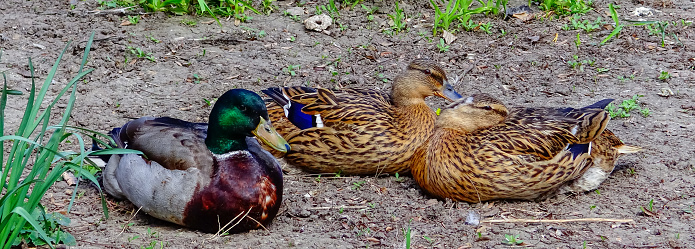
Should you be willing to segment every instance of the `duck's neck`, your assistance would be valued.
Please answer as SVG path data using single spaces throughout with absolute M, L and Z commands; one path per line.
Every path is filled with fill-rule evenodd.
M 408 84 L 407 80 L 411 78 L 405 77 L 402 76 L 396 79 L 391 91 L 391 99 L 394 106 L 397 117 L 397 121 L 401 126 L 402 128 L 409 127 L 422 127 L 427 126 L 431 129 L 436 118 L 436 115 L 432 109 L 426 104 L 425 99 L 429 92 L 431 96 L 431 90 L 425 89 L 418 84 Z
M 207 138 L 206 136 L 205 142 L 208 148 L 212 153 L 217 154 L 224 154 L 233 151 L 245 150 L 248 149 L 248 146 L 245 139 L 245 136 L 237 137 L 231 137 L 215 136 L 215 134 L 209 132 Z
M 434 125 L 436 117 L 435 112 L 423 101 L 419 101 L 411 99 L 409 103 L 405 104 L 402 102 L 398 105 L 394 105 L 395 121 L 400 130 L 406 134 L 410 134 L 408 138 L 417 140 L 418 135 L 421 135 L 425 137 L 429 136 L 434 129 Z

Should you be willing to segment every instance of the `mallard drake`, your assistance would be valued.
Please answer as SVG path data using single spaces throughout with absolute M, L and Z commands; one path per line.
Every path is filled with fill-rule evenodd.
M 153 217 L 207 232 L 215 232 L 232 221 L 233 232 L 244 231 L 268 224 L 277 213 L 282 201 L 283 182 L 281 169 L 276 159 L 261 147 L 254 136 L 276 150 L 287 151 L 289 145 L 275 130 L 268 117 L 263 99 L 251 91 L 240 89 L 233 89 L 222 95 L 216 102 L 210 114 L 209 124 L 187 122 L 180 119 L 144 117 L 126 123 L 123 127 L 113 129 L 110 134 L 118 147 L 139 150 L 145 157 L 133 154 L 113 155 L 108 161 L 103 177 L 105 190 L 114 197 L 127 199 Z
M 435 124 L 436 130 L 426 143 L 415 153 L 412 169 L 413 177 L 422 189 L 434 196 L 469 202 L 479 202 L 496 199 L 538 200 L 551 196 L 561 187 L 566 186 L 575 191 L 591 191 L 608 177 L 619 154 L 636 152 L 640 148 L 625 145 L 611 132 L 605 128 L 611 117 L 603 110 L 612 100 L 606 99 L 583 108 L 508 108 L 500 101 L 484 93 L 458 100 L 442 111 Z
M 413 61 L 394 81 L 390 92 L 369 89 L 355 88 L 332 90 L 321 88 L 296 87 L 272 88 L 262 91 L 274 100 L 268 102 L 269 116 L 278 127 L 278 132 L 284 136 L 292 148 L 284 157 L 289 164 L 294 165 L 311 172 L 323 173 L 366 174 L 389 173 L 405 173 L 410 171 L 410 159 L 413 153 L 432 133 L 436 114 L 425 102 L 425 98 L 432 95 L 448 99 L 457 99 L 461 97 L 448 82 L 445 72 L 434 61 L 419 59 Z

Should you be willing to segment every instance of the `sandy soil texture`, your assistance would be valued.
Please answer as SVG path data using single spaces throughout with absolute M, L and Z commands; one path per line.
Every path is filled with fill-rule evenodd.
M 26 57 L 33 57 L 39 80 L 43 80 L 66 41 L 74 41 L 60 66 L 56 84 L 63 85 L 77 72 L 86 41 L 92 29 L 97 33 L 87 66 L 95 69 L 78 88 L 77 106 L 72 115 L 72 124 L 105 132 L 138 116 L 167 116 L 204 123 L 211 108 L 207 104 L 228 89 L 241 87 L 256 91 L 272 86 L 304 85 L 330 87 L 366 86 L 387 90 L 396 75 L 414 58 L 426 57 L 441 63 L 460 94 L 490 93 L 511 106 L 584 106 L 605 98 L 614 98 L 617 104 L 638 94 L 640 107 L 650 109 L 647 118 L 634 111 L 630 117 L 613 119 L 607 126 L 626 143 L 644 147 L 642 152 L 621 157 L 616 170 L 598 191 L 577 195 L 562 195 L 540 202 L 506 201 L 472 204 L 438 200 L 423 194 L 410 176 L 340 177 L 310 175 L 286 164 L 284 202 L 277 218 L 268 228 L 211 239 L 209 235 L 150 218 L 128 202 L 107 197 L 111 217 L 104 219 L 97 189 L 84 182 L 71 213 L 72 225 L 65 229 L 76 237 L 79 247 L 110 248 L 168 247 L 177 248 L 405 248 L 404 228 L 411 227 L 412 248 L 504 248 L 505 235 L 517 235 L 528 247 L 543 248 L 695 248 L 695 138 L 695 62 L 693 25 L 683 25 L 683 21 L 694 21 L 692 1 L 618 1 L 621 19 L 638 19 L 630 13 L 639 6 L 654 10 L 648 20 L 669 21 L 664 48 L 660 37 L 641 26 L 626 26 L 619 35 L 603 46 L 596 45 L 612 31 L 604 27 L 594 32 L 561 29 L 570 20 L 542 18 L 526 22 L 511 18 L 476 16 L 474 21 L 492 23 L 491 35 L 480 30 L 461 32 L 445 53 L 439 51 L 439 37 L 432 38 L 433 10 L 428 1 L 404 1 L 401 5 L 409 16 L 408 31 L 392 36 L 383 33 L 394 7 L 390 1 L 366 1 L 364 5 L 380 7 L 370 22 L 363 8 L 341 9 L 339 20 L 324 33 L 306 30 L 303 24 L 282 14 L 295 5 L 294 1 L 276 2 L 280 10 L 267 15 L 252 15 L 252 21 L 234 26 L 234 20 L 221 20 L 222 28 L 209 18 L 155 13 L 141 14 L 139 9 L 128 9 L 125 13 L 96 11 L 99 5 L 95 0 L 77 1 L 73 10 L 67 1 L 31 0 L 0 0 L 0 47 L 3 51 L 0 70 L 6 72 L 10 88 L 26 91 L 30 84 Z M 64 211 L 74 188 L 59 181 L 42 202 L 52 211 Z M 510 222 L 492 223 L 484 221 L 511 219 L 579 219 L 583 218 L 629 219 L 633 222 L 588 222 L 544 223 Z M 611 22 L 606 1 L 595 1 L 594 9 L 583 18 Z M 25 100 L 14 96 L 7 111 L 9 126 L 16 125 Z M 481 215 L 483 223 L 476 226 L 464 224 L 471 211 Z M 312 15 L 321 1 L 305 4 L 302 20 Z M 127 15 L 142 15 L 137 25 L 121 26 Z M 639 206 L 645 206 L 653 199 L 654 215 L 644 215 Z M 153 59 L 139 58 L 130 51 L 139 49 Z M 664 81 L 658 78 L 663 70 L 672 76 Z M 445 103 L 432 99 L 434 108 Z M 578 32 L 582 45 L 575 46 Z M 585 61 L 573 69 L 571 63 Z

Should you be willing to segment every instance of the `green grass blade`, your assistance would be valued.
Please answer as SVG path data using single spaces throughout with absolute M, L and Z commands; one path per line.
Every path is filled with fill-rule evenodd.
M 617 12 L 614 7 L 612 3 L 609 3 L 609 8 L 611 16 L 615 23 L 616 27 L 620 25 L 619 22 L 619 20 Z
M 251 4 L 250 2 L 246 2 L 241 0 L 237 0 L 237 2 L 241 3 L 243 5 L 247 8 L 251 9 L 254 12 L 259 15 L 263 14 L 262 13 L 254 8 Z
M 58 69 L 59 63 L 65 53 L 69 47 L 71 42 L 68 43 L 64 48 L 62 52 L 60 53 L 46 79 L 39 93 L 36 98 L 36 104 L 34 105 L 30 115 L 32 117 L 36 117 L 38 112 L 40 108 L 40 103 L 42 103 L 46 93 L 53 80 Z
M 605 44 L 605 43 L 613 37 L 615 36 L 622 30 L 623 26 L 621 25 L 620 25 L 616 27 L 615 28 L 600 44 L 601 45 Z
M 93 151 L 88 154 L 91 156 L 106 155 L 125 154 L 137 154 L 141 155 L 144 154 L 140 151 L 129 149 L 116 148 L 113 148 L 109 149 L 105 149 L 97 151 Z
M 631 24 L 629 25 L 640 26 L 653 24 L 657 24 L 659 22 L 657 21 L 640 21 L 628 20 L 624 20 Z
M 92 44 L 94 32 L 86 45 L 79 72 L 50 103 L 46 108 L 41 107 L 48 89 L 52 83 L 57 71 L 58 64 L 69 47 L 69 42 L 60 54 L 54 64 L 39 92 L 36 91 L 35 78 L 31 77 L 32 83 L 25 111 L 16 134 L 12 136 L 4 135 L 4 109 L 6 108 L 7 94 L 18 93 L 7 90 L 6 76 L 3 75 L 4 82 L 0 104 L 0 129 L 2 133 L 0 137 L 0 144 L 9 140 L 13 141 L 7 162 L 4 161 L 5 157 L 0 156 L 3 161 L 4 166 L 2 170 L 3 188 L 7 189 L 7 194 L 0 199 L 0 248 L 10 248 L 27 221 L 32 225 L 33 229 L 40 233 L 40 237 L 52 246 L 55 241 L 47 237 L 34 216 L 30 215 L 26 210 L 36 210 L 45 194 L 48 190 L 72 164 L 66 164 L 66 160 L 80 160 L 76 165 L 80 165 L 88 154 L 85 148 L 84 141 L 78 136 L 81 153 L 77 154 L 70 152 L 59 152 L 60 146 L 73 133 L 66 133 L 68 122 L 76 100 L 77 83 L 81 78 L 93 70 L 84 70 Z M 49 126 L 51 111 L 56 103 L 68 90 L 72 90 L 66 108 L 58 125 L 54 126 Z M 34 159 L 34 164 L 31 168 L 27 167 L 29 159 Z M 29 58 L 29 66 L 33 76 L 33 63 Z M 91 176 L 87 179 L 95 181 L 95 177 Z M 25 169 L 30 169 L 27 175 Z M 46 133 L 51 129 L 53 133 Z M 20 182 L 20 176 L 24 179 Z
M 4 118 L 5 110 L 7 99 L 7 81 L 6 74 L 2 71 L 3 81 L 3 88 L 2 92 L 0 96 L 0 136 L 4 136 Z M 4 146 L 0 146 L 0 163 L 4 163 L 4 155 L 5 153 Z M 7 179 L 7 171 L 4 167 L 1 174 L 0 179 Z M 0 191 L 5 188 L 5 180 L 0 181 Z M 0 58 L 2 53 L 0 52 Z M 5 202 L 0 202 L 1 204 Z
M 214 13 L 209 7 L 205 1 L 206 0 L 198 0 L 198 3 L 201 10 L 201 12 L 208 12 L 215 20 L 220 27 L 222 27 L 222 24 Z
M 7 198 L 9 198 L 15 194 L 18 190 L 27 186 L 33 183 L 35 183 L 40 181 L 42 181 L 38 179 L 34 179 L 32 180 L 23 182 L 15 188 L 11 190 L 10 190 L 1 198 L 0 199 L 0 205 L 1 203 L 3 207 L 4 206 L 6 202 L 5 202 Z
M 85 44 L 85 49 L 82 62 L 78 71 L 78 73 L 80 73 L 84 70 L 83 69 L 87 62 L 88 58 L 89 52 L 91 49 L 92 44 L 95 33 L 93 30 L 88 41 L 87 42 L 86 46 Z

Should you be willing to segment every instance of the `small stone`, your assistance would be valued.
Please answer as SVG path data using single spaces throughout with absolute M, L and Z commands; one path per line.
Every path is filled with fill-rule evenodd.
M 304 9 L 301 7 L 294 7 L 286 10 L 287 14 L 294 16 L 300 16 L 304 14 Z
M 465 223 L 466 225 L 477 226 L 480 224 L 480 220 L 481 216 L 476 211 L 472 210 L 470 210 L 467 215 Z
M 312 16 L 304 21 L 305 26 L 307 29 L 316 31 L 320 32 L 326 29 L 332 24 L 332 21 L 331 17 L 325 14 L 321 14 L 321 15 Z

